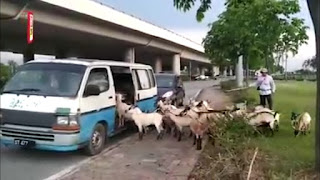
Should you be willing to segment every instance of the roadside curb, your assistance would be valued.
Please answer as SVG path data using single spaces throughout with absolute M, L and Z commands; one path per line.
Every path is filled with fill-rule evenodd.
M 100 157 L 111 153 L 124 143 L 128 142 L 130 140 L 136 136 L 132 135 L 122 140 L 115 144 L 110 146 L 105 149 L 99 154 L 95 156 L 87 158 L 74 165 L 72 165 L 66 168 L 66 169 L 59 172 L 50 176 L 50 177 L 43 179 L 46 180 L 59 180 L 72 174 L 78 170 L 83 165 Z

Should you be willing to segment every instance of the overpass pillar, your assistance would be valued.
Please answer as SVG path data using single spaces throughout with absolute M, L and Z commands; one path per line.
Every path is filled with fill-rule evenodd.
M 189 61 L 189 65 L 188 70 L 189 79 L 191 82 L 192 78 L 192 67 L 193 69 L 192 65 L 192 61 Z
M 224 67 L 223 73 L 223 77 L 224 75 L 226 78 L 227 74 L 227 67 Z
M 154 64 L 155 70 L 154 68 L 155 72 L 156 73 L 160 73 L 162 70 L 162 59 L 160 57 L 156 57 L 155 62 L 155 66 Z
M 23 62 L 25 63 L 31 60 L 34 60 L 35 56 L 34 51 L 33 44 L 29 44 L 29 46 L 28 44 L 23 54 Z
M 172 67 L 173 73 L 178 74 L 176 75 L 180 75 L 180 54 L 177 54 L 173 55 Z
M 124 56 L 124 60 L 125 62 L 134 63 L 135 61 L 135 49 L 133 48 L 129 48 L 127 49 L 126 50 Z
M 229 68 L 229 76 L 233 76 L 233 67 L 231 65 Z
M 200 67 L 200 73 L 201 75 L 205 75 L 206 69 L 205 67 Z
M 212 66 L 212 72 L 213 78 L 217 75 L 221 74 L 220 73 L 219 67 L 217 66 Z

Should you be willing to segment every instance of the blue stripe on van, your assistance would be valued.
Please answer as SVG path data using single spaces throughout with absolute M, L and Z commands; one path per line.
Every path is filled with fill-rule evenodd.
M 157 96 L 152 96 L 154 97 L 144 99 L 139 101 L 138 102 L 137 104 L 140 109 L 144 112 L 152 112 L 156 110 L 156 106 Z
M 88 112 L 81 114 L 80 121 L 80 143 L 86 143 L 88 142 L 93 131 L 94 126 L 99 122 L 102 121 L 106 122 L 108 125 L 108 136 L 112 136 L 114 134 L 115 122 L 115 110 L 116 112 L 115 106 L 110 106 L 112 107 L 105 108 L 99 111 L 94 111 Z M 144 112 L 152 112 L 156 110 L 156 104 L 157 96 L 153 96 L 155 97 L 148 98 L 138 101 L 137 106 Z
M 115 106 L 110 106 L 112 107 L 105 108 L 99 111 L 94 111 L 90 113 L 85 113 L 81 115 L 80 120 L 80 143 L 83 143 L 88 142 L 93 131 L 94 127 L 98 122 L 103 121 L 108 124 L 108 130 L 107 128 L 108 135 L 112 134 L 114 130 L 115 122 Z

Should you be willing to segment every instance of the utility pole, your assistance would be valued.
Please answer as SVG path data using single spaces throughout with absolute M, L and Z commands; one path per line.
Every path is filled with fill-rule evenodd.
M 313 22 L 315 30 L 316 38 L 316 52 L 317 72 L 317 95 L 316 114 L 316 128 L 315 142 L 316 142 L 315 146 L 316 160 L 315 164 L 316 172 L 320 173 L 320 1 L 318 0 L 307 0 L 308 5 L 309 9 Z

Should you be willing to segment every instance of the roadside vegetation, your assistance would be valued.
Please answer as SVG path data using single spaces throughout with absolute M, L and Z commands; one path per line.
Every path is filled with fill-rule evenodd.
M 277 90 L 274 97 L 275 109 L 281 113 L 279 133 L 277 131 L 273 137 L 269 137 L 261 135 L 254 136 L 252 128 L 246 124 L 245 119 L 234 119 L 226 123 L 212 124 L 209 131 L 214 132 L 210 139 L 190 177 L 192 179 L 246 179 L 248 175 L 250 164 L 257 149 L 257 154 L 253 163 L 250 179 L 316 179 L 315 173 L 313 172 L 314 168 L 315 154 L 314 150 L 315 138 L 315 106 L 316 83 L 307 81 L 306 82 L 296 81 L 277 81 Z M 303 136 L 294 137 L 293 130 L 290 123 L 290 117 L 292 111 L 299 113 L 306 111 L 310 113 L 313 117 L 311 134 Z M 250 106 L 255 106 L 258 102 L 258 95 L 255 88 L 250 88 L 247 90 L 232 92 L 234 100 L 240 102 L 246 99 Z

